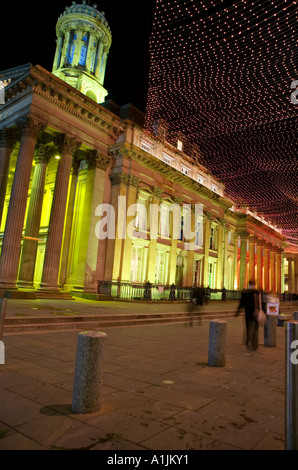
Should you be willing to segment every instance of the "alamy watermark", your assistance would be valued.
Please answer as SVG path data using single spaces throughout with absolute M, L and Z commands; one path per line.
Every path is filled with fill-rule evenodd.
M 296 90 L 291 93 L 291 101 L 294 105 L 298 104 L 298 80 L 294 80 L 291 84 L 291 89 L 295 89 Z
M 156 240 L 160 237 L 184 241 L 184 250 L 193 250 L 195 246 L 203 246 L 203 204 L 184 204 L 181 206 L 176 203 L 170 205 L 160 204 L 149 204 L 137 203 L 128 206 L 126 196 L 118 196 L 117 207 L 117 212 L 112 204 L 102 204 L 98 205 L 95 211 L 95 216 L 101 217 L 100 221 L 96 224 L 95 231 L 97 238 L 101 240 L 106 239 L 115 239 L 138 238 Z

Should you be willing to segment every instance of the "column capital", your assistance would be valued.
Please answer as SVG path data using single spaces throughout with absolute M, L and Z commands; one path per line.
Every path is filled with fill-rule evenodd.
M 129 185 L 134 187 L 137 188 L 139 184 L 140 180 L 140 178 L 132 175 L 129 175 L 128 183 Z
M 183 204 L 183 199 L 178 196 L 173 196 L 172 199 L 175 204 L 179 204 L 179 205 Z
M 223 218 L 218 218 L 218 221 L 219 225 L 223 227 L 224 229 L 226 226 L 226 220 Z
M 153 186 L 151 187 L 152 195 L 155 196 L 157 198 L 161 198 L 161 197 L 163 193 L 163 189 L 158 187 L 159 186 Z
M 46 123 L 43 123 L 29 115 L 27 115 L 17 120 L 16 123 L 20 129 L 21 133 L 21 136 L 27 136 L 37 138 L 37 137 L 41 130 L 45 129 L 46 127 Z
M 243 230 L 241 231 L 236 231 L 236 236 L 238 236 L 242 239 L 240 240 L 245 240 L 246 238 L 246 241 L 249 237 L 249 233 L 247 231 Z
M 18 136 L 18 132 L 14 129 L 10 128 L 2 128 L 4 129 L 0 129 L 0 148 L 3 147 L 1 148 L 5 147 L 9 149 L 12 149 L 17 140 Z
M 70 136 L 66 134 L 60 134 L 55 137 L 54 142 L 57 148 L 58 152 L 62 152 L 60 153 L 65 154 L 71 155 L 74 153 L 75 149 L 80 147 L 81 146 L 81 142 L 80 142 L 74 137 Z
M 88 169 L 92 170 L 93 169 L 97 168 L 106 171 L 111 162 L 111 158 L 110 157 L 106 155 L 102 155 L 98 150 L 90 150 L 87 155 Z
M 264 248 L 267 249 L 272 249 L 272 244 L 268 242 L 265 242 L 264 244 Z
M 261 239 L 257 239 L 257 246 L 264 246 L 265 245 L 265 241 Z
M 210 221 L 212 220 L 214 216 L 213 215 L 212 213 L 208 211 L 204 211 L 203 213 L 206 219 Z
M 38 143 L 36 147 L 35 152 L 34 159 L 35 157 L 35 163 L 48 163 L 50 159 L 56 152 L 55 153 L 55 148 L 53 147 L 48 146 L 42 143 Z
M 128 184 L 129 175 L 125 173 L 116 173 L 110 175 L 110 179 L 112 183 L 112 185 Z
M 255 243 L 257 241 L 257 237 L 252 235 L 249 235 L 249 243 Z

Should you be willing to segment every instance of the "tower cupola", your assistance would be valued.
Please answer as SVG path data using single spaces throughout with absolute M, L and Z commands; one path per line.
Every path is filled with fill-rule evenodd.
M 55 56 L 52 73 L 98 103 L 103 103 L 108 92 L 103 86 L 107 59 L 112 39 L 111 31 L 105 17 L 105 13 L 97 10 L 97 4 L 92 6 L 83 1 L 80 5 L 73 1 L 71 6 L 66 8 L 63 14 L 61 14 L 56 25 L 57 43 Z

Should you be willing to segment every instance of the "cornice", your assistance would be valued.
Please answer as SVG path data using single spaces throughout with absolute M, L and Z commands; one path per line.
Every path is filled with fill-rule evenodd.
M 226 209 L 232 206 L 231 203 L 209 189 L 187 176 L 158 159 L 139 148 L 128 144 L 119 144 L 116 150 L 127 158 L 130 158 L 138 162 L 155 172 L 160 174 L 175 183 L 177 183 L 183 187 L 199 195 L 204 197 L 210 201 L 213 202 Z

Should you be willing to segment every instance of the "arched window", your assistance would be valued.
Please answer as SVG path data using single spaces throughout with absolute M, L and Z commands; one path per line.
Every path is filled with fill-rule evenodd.
M 88 36 L 86 35 L 84 35 L 82 39 L 83 41 L 83 43 L 81 49 L 80 57 L 79 61 L 79 65 L 85 66 L 86 62 L 87 53 L 88 47 Z
M 73 60 L 74 53 L 75 47 L 75 41 L 77 37 L 74 33 L 75 32 L 71 32 L 68 49 L 67 58 L 67 62 L 68 64 L 72 64 Z

